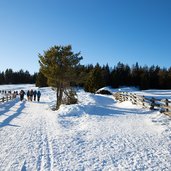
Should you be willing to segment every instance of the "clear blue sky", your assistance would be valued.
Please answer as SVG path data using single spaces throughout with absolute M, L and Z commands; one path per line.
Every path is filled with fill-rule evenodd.
M 171 67 L 171 0 L 0 0 L 0 71 L 3 71 L 7 68 L 11 68 L 15 71 L 22 69 L 27 70 L 31 73 L 37 72 L 39 70 L 38 57 L 38 53 L 43 54 L 43 51 L 54 45 L 66 45 L 71 44 L 75 53 L 80 51 L 83 57 L 82 64 L 96 64 L 97 62 L 101 65 L 108 63 L 112 67 L 120 61 L 131 66 L 137 62 L 141 65 L 158 65 L 161 67 Z

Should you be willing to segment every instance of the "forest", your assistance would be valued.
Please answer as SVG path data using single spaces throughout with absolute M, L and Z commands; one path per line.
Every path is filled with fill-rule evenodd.
M 75 68 L 75 72 L 77 76 L 75 80 L 69 83 L 74 86 L 79 86 L 84 87 L 85 91 L 92 92 L 96 92 L 100 88 L 106 86 L 110 86 L 116 88 L 123 86 L 134 86 L 140 89 L 171 89 L 171 68 L 162 68 L 153 65 L 149 67 L 147 66 L 141 66 L 137 63 L 131 66 L 120 62 L 112 68 L 108 64 L 101 66 L 97 63 L 96 65 L 80 65 Z M 4 71 L 0 72 L 0 84 L 13 84 L 32 83 L 36 83 L 36 86 L 43 87 L 48 85 L 46 77 L 40 72 L 38 73 L 30 74 L 29 71 L 24 71 L 22 70 L 15 72 L 11 69 L 7 69 Z
M 160 68 L 159 66 L 155 66 L 153 65 L 149 67 L 147 66 L 141 66 L 137 63 L 133 65 L 130 67 L 129 65 L 119 62 L 117 65 L 112 68 L 108 64 L 101 66 L 98 63 L 94 66 L 90 64 L 91 65 L 80 65 L 75 68 L 75 72 L 77 76 L 75 81 L 70 83 L 72 84 L 71 85 L 84 87 L 85 91 L 91 92 L 95 92 L 100 88 L 106 86 L 110 86 L 114 88 L 117 88 L 123 86 L 133 86 L 138 88 L 142 90 L 143 89 L 171 89 L 171 67 L 167 69 L 168 68 Z M 42 73 L 38 73 L 36 81 L 37 86 L 45 86 L 48 84 L 47 83 L 46 79 Z
M 34 73 L 33 75 L 28 72 L 30 71 L 25 71 L 21 69 L 20 71 L 14 71 L 11 69 L 7 69 L 4 71 L 0 72 L 0 82 L 1 86 L 3 84 L 22 84 L 31 83 L 29 84 L 35 83 L 37 75 L 37 73 Z

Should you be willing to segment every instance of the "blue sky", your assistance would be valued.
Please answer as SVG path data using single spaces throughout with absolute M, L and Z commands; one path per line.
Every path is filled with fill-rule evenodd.
M 0 0 L 0 71 L 3 71 L 7 68 L 11 68 L 15 71 L 22 69 L 27 70 L 31 73 L 39 71 L 38 54 L 43 54 L 43 51 L 54 45 L 66 45 L 71 44 L 75 53 L 81 51 L 81 55 L 83 56 L 82 64 L 96 64 L 97 62 L 101 65 L 108 63 L 112 67 L 120 61 L 131 66 L 137 62 L 142 66 L 146 65 L 150 66 L 154 64 L 163 67 L 170 67 L 171 65 L 170 58 L 171 60 L 171 0 L 14 0 Z

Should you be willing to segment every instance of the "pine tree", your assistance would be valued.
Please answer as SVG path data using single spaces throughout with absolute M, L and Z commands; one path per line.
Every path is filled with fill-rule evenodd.
M 36 86 L 39 87 L 46 87 L 47 85 L 47 79 L 40 70 L 36 78 Z
M 150 81 L 148 68 L 149 67 L 145 66 L 142 68 L 142 72 L 140 76 L 141 79 L 139 87 L 141 88 L 139 89 L 143 89 L 143 90 L 151 88 L 150 87 Z
M 160 70 L 160 67 L 158 66 L 155 67 L 153 64 L 149 69 L 149 73 L 150 87 L 151 89 L 155 89 L 159 88 L 159 75 L 158 74 Z
M 1 72 L 0 75 L 0 84 L 4 84 L 5 83 L 5 79 L 4 72 Z
M 168 70 L 168 74 L 167 87 L 169 89 L 171 89 L 171 66 Z
M 12 84 L 14 82 L 13 77 L 13 70 L 11 69 L 6 69 L 5 74 L 5 83 L 8 84 Z
M 164 68 L 160 70 L 158 74 L 159 78 L 159 88 L 162 89 L 166 89 L 167 87 L 168 77 L 167 70 L 168 69 Z
M 141 82 L 141 78 L 142 68 L 140 67 L 138 63 L 136 63 L 136 64 L 132 66 L 131 74 L 132 80 L 132 85 L 135 86 L 140 86 Z
M 105 86 L 105 81 L 102 76 L 102 70 L 98 63 L 97 63 L 94 69 L 92 69 L 88 75 L 85 85 L 85 91 L 86 91 L 94 93 L 100 88 Z
M 101 72 L 103 81 L 105 86 L 109 86 L 110 84 L 110 70 L 108 64 L 105 64 L 107 65 L 102 67 L 102 71 Z
M 56 91 L 56 95 L 57 99 L 56 104 L 56 110 L 59 109 L 59 108 L 62 103 L 62 99 L 64 94 L 70 86 L 70 83 L 76 79 L 74 70 L 75 71 L 76 66 L 80 64 L 79 63 L 82 58 L 83 57 L 79 57 L 80 55 L 80 53 L 74 53 L 73 54 L 71 45 L 67 45 L 69 46 L 55 46 L 50 48 L 50 49 L 46 51 L 45 50 L 43 55 L 39 54 L 40 64 L 40 71 L 45 75 L 43 76 L 47 77 L 47 81 L 48 85 L 54 87 Z

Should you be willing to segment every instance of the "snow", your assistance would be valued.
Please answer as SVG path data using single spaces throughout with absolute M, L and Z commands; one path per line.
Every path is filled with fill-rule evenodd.
M 18 98 L 12 101 L 0 105 L 0 171 L 17 170 L 27 171 L 34 170 L 50 171 L 79 170 L 84 170 L 89 171 L 102 170 L 106 171 L 111 170 L 117 171 L 130 170 L 164 170 L 169 171 L 171 167 L 171 118 L 162 114 L 157 111 L 152 111 L 133 105 L 129 102 L 117 103 L 112 96 L 87 93 L 82 90 L 78 90 L 78 98 L 79 103 L 75 105 L 62 105 L 58 111 L 52 111 L 51 108 L 55 102 L 55 92 L 50 88 L 40 88 L 42 95 L 40 102 L 29 102 L 25 100 L 22 103 Z M 153 90 L 145 91 L 131 90 L 140 94 L 146 93 L 148 96 L 154 95 L 158 97 L 169 97 L 168 94 L 171 95 L 171 91 L 165 91 Z M 11 85 L 11 87 L 1 86 L 0 89 L 25 89 L 35 89 L 34 85 Z

